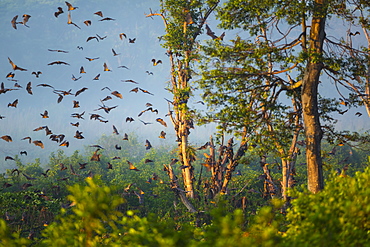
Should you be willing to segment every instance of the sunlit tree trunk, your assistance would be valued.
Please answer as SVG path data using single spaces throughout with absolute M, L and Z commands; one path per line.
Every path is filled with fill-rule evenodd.
M 161 13 L 149 13 L 146 17 L 159 16 L 164 20 L 166 34 L 164 47 L 166 47 L 170 62 L 171 70 L 171 86 L 169 91 L 173 94 L 173 100 L 169 106 L 169 116 L 176 132 L 179 156 L 183 167 L 182 174 L 186 195 L 191 198 L 195 198 L 194 183 L 194 170 L 192 163 L 195 159 L 195 154 L 194 149 L 189 144 L 189 140 L 190 130 L 193 126 L 188 105 L 188 100 L 192 92 L 189 82 L 192 78 L 191 63 L 197 55 L 197 37 L 201 34 L 204 23 L 217 6 L 220 1 L 200 1 L 196 2 L 186 1 L 161 0 L 162 9 Z
M 306 156 L 308 179 L 308 189 L 315 194 L 323 188 L 322 158 L 321 157 L 321 140 L 323 135 L 319 119 L 318 104 L 318 87 L 320 75 L 323 65 L 321 60 L 323 52 L 323 42 L 325 37 L 326 1 L 324 0 L 315 0 L 314 5 L 314 13 L 312 19 L 308 47 L 309 58 L 303 80 L 302 95 L 302 104 L 306 143 Z

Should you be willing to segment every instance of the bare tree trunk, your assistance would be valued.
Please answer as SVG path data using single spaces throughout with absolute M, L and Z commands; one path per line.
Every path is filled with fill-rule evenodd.
M 318 104 L 318 87 L 320 75 L 323 66 L 321 59 L 323 52 L 322 48 L 325 35 L 325 23 L 326 11 L 325 0 L 315 0 L 314 5 L 314 12 L 312 20 L 309 41 L 309 59 L 303 80 L 302 95 L 302 102 L 303 116 L 305 128 L 306 144 L 306 155 L 308 178 L 308 189 L 315 194 L 323 188 L 323 177 L 322 168 L 321 147 L 322 131 L 319 119 Z
M 213 140 L 211 135 L 209 145 L 210 151 L 209 155 L 205 154 L 206 158 L 204 165 L 211 171 L 211 180 L 212 182 L 209 189 L 210 193 L 209 197 L 212 198 L 218 193 L 227 194 L 227 187 L 232 177 L 232 173 L 236 170 L 235 169 L 239 164 L 240 159 L 244 154 L 247 148 L 247 141 L 245 137 L 243 137 L 243 141 L 241 142 L 239 147 L 235 155 L 233 151 L 233 138 L 229 139 L 227 146 L 224 146 L 222 142 L 218 151 L 218 158 L 216 162 L 216 155 L 215 148 Z
M 266 161 L 266 156 L 262 156 L 261 159 L 260 163 L 262 168 L 263 168 L 264 174 L 264 196 L 270 196 L 271 198 L 275 198 L 275 197 L 278 192 L 278 188 L 275 184 L 268 168 Z
M 197 212 L 197 211 L 185 195 L 186 191 L 184 191 L 181 189 L 180 188 L 177 181 L 178 181 L 178 179 L 174 173 L 171 165 L 164 165 L 164 169 L 167 173 L 170 179 L 170 181 L 171 189 L 174 191 L 175 195 L 179 197 L 182 202 L 190 212 L 194 213 Z
M 242 156 L 244 156 L 245 152 L 247 149 L 247 141 L 245 137 L 246 136 L 244 136 L 237 151 L 235 155 L 233 153 L 233 139 L 230 139 L 227 148 L 227 152 L 226 150 L 229 160 L 229 161 L 228 165 L 226 169 L 226 172 L 222 186 L 221 191 L 222 195 L 227 193 L 227 187 L 232 177 L 232 172 L 234 172 L 236 167 L 239 165 L 239 161 Z
M 171 72 L 171 85 L 170 90 L 173 95 L 173 111 L 169 110 L 169 115 L 176 132 L 180 158 L 183 166 L 182 173 L 185 189 L 188 193 L 186 195 L 191 198 L 195 198 L 194 183 L 194 169 L 192 165 L 195 155 L 190 147 L 188 138 L 190 134 L 189 128 L 193 128 L 189 109 L 187 103 L 192 90 L 189 84 L 192 75 L 191 66 L 191 61 L 197 52 L 197 45 L 196 38 L 201 34 L 203 26 L 210 15 L 218 5 L 219 1 L 214 2 L 210 4 L 206 3 L 198 8 L 185 3 L 187 1 L 179 1 L 175 4 L 170 1 L 162 1 L 162 11 L 168 3 L 174 7 L 160 13 L 153 13 L 150 9 L 150 13 L 145 17 L 160 16 L 164 22 L 166 32 L 168 40 L 165 44 L 169 56 Z M 198 13 L 202 17 L 198 23 L 194 23 L 191 15 Z M 168 27 L 168 19 L 173 25 L 174 29 Z M 187 26 L 192 24 L 196 28 L 188 30 Z M 177 10 L 183 11 L 183 19 Z M 174 45 L 174 43 L 184 44 L 182 46 Z M 179 26 L 180 22 L 184 25 Z M 191 7 L 191 10 L 186 8 Z M 187 6 L 184 10 L 185 5 Z

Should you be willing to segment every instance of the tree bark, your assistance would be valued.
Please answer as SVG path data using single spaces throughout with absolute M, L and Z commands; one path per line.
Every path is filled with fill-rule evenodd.
M 313 17 L 311 23 L 309 42 L 309 59 L 303 80 L 302 95 L 302 104 L 306 143 L 306 156 L 308 179 L 308 188 L 312 193 L 316 193 L 323 189 L 323 177 L 322 168 L 321 147 L 322 131 L 319 118 L 318 103 L 318 87 L 320 75 L 323 65 L 321 60 L 323 52 L 323 42 L 325 37 L 326 1 L 324 0 L 315 0 L 314 4 Z

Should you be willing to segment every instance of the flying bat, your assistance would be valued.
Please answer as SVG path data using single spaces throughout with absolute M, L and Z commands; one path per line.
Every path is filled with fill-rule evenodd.
M 85 112 L 84 110 L 84 112 L 80 113 L 82 114 L 76 113 L 71 114 L 71 117 L 74 117 L 80 119 L 84 119 L 83 116 Z
M 65 2 L 68 8 L 68 11 L 71 11 L 77 9 L 78 7 L 71 6 L 73 5 L 66 1 Z
M 27 71 L 27 69 L 21 68 L 14 64 L 10 58 L 8 57 L 9 62 L 12 66 L 13 70 Z
M 108 17 L 106 17 L 100 20 L 98 21 L 114 21 L 115 19 Z
M 70 53 L 68 51 L 56 49 L 48 49 L 48 51 L 53 52 L 66 53 Z
M 33 141 L 33 144 L 42 148 L 43 150 L 44 148 L 44 143 L 43 145 L 42 141 L 36 140 L 37 141 Z
M 71 125 L 75 127 L 79 127 L 79 122 L 75 122 L 77 123 L 70 123 Z
M 59 65 L 63 65 L 61 64 L 65 65 L 69 65 L 71 64 L 61 61 L 55 61 L 48 64 L 49 65 L 56 65 L 54 64 Z
M 24 189 L 24 190 L 28 188 L 29 187 L 33 186 L 33 185 L 29 183 L 25 183 L 22 185 L 22 189 Z
M 3 135 L 5 136 L 1 136 L 0 138 L 6 141 L 7 142 L 12 142 L 12 140 L 11 136 L 7 135 Z
M 146 90 L 141 88 L 139 88 L 142 92 L 148 94 L 153 95 L 155 95 Z
M 96 39 L 99 43 L 99 39 L 95 36 L 91 36 L 87 38 L 86 42 L 88 42 L 93 39 Z
M 14 29 L 18 29 L 17 28 L 16 24 L 19 24 L 19 22 L 17 22 L 18 15 L 17 15 L 13 17 L 11 21 L 12 26 Z
M 80 74 L 85 73 L 86 73 L 83 66 L 81 66 L 80 69 Z
M 79 89 L 81 90 L 76 91 L 75 96 L 76 97 L 80 94 L 88 89 L 89 88 L 84 87 L 84 88 Z
M 121 68 L 130 69 L 126 66 L 123 65 L 119 66 L 116 68 Z
M 32 131 L 39 131 L 47 128 L 47 126 L 41 126 L 36 128 Z
M 76 131 L 74 138 L 79 139 L 84 139 L 84 136 L 82 136 L 82 133 L 84 133 L 77 130 Z
M 30 144 L 31 142 L 31 137 L 25 137 L 20 140 L 28 140 Z
M 72 165 L 70 163 L 70 167 L 71 175 L 79 176 L 80 175 L 76 173 Z
M 98 105 L 101 106 L 97 109 L 94 110 L 97 111 L 95 110 L 100 110 L 103 109 L 107 114 L 108 112 L 108 115 L 111 110 L 116 108 L 117 106 L 118 108 L 118 105 L 111 107 L 105 106 L 103 103 L 103 106 Z
M 36 178 L 32 177 L 29 176 L 24 173 L 21 174 L 28 180 L 36 180 Z
M 59 103 L 63 100 L 64 96 L 62 94 L 58 94 L 59 96 L 57 100 L 57 103 Z
M 40 86 L 45 87 L 49 87 L 54 89 L 54 87 L 48 84 L 39 84 L 35 86 L 39 87 Z
M 103 64 L 104 70 L 105 71 L 111 71 L 108 67 L 106 63 Z
M 119 36 L 122 41 L 124 36 L 125 39 L 126 38 L 127 38 L 126 34 L 124 33 L 120 33 Z
M 167 126 L 166 122 L 162 119 L 160 118 L 158 118 L 155 120 L 164 126 L 167 127 Z
M 42 117 L 43 118 L 49 118 L 48 111 L 46 110 L 45 109 L 44 113 L 40 113 L 40 114 Z
M 93 14 L 100 16 L 101 17 L 103 17 L 103 15 L 102 11 L 98 11 Z
M 40 71 L 35 72 L 34 70 L 31 74 L 36 76 L 36 78 L 39 78 L 39 75 L 43 73 Z
M 94 152 L 90 160 L 93 161 L 100 161 L 101 154 L 97 154 L 97 152 L 100 150 L 98 149 L 95 151 Z
M 127 162 L 129 165 L 129 169 L 132 170 L 137 171 L 141 171 L 135 167 L 131 162 L 127 160 Z
M 91 23 L 91 20 L 85 20 L 83 23 L 87 26 L 91 25 L 92 21 Z
M 106 89 L 110 91 L 112 90 L 110 88 L 106 86 L 107 87 L 102 88 L 101 91 L 102 91 Z
M 6 156 L 5 159 L 5 161 L 10 160 L 14 160 L 14 158 L 10 156 Z
M 104 40 L 104 39 L 108 37 L 106 36 L 104 36 L 102 37 L 97 34 L 96 35 L 100 40 Z
M 150 143 L 147 139 L 145 144 L 146 150 L 148 150 L 152 148 L 152 147 L 151 143 Z
M 76 81 L 82 78 L 81 76 L 76 78 L 72 73 L 72 80 L 75 81 Z
M 128 140 L 128 134 L 126 133 L 125 132 L 124 137 L 122 140 Z
M 131 117 L 127 117 L 126 120 L 126 122 L 131 122 L 135 120 Z
M 114 56 L 120 55 L 120 52 L 119 54 L 115 52 L 116 51 L 112 48 L 113 57 Z
M 63 142 L 58 145 L 61 146 L 69 147 L 69 142 L 67 141 L 63 141 Z
M 113 125 L 113 134 L 119 135 L 119 133 L 116 127 Z
M 67 24 L 71 24 L 78 28 L 79 29 L 81 29 L 78 25 L 72 22 L 71 15 L 69 11 L 68 14 L 68 19 Z
M 157 66 L 157 65 L 162 63 L 162 61 L 160 60 L 152 59 L 151 61 L 153 64 L 153 66 Z
M 13 103 L 9 103 L 8 106 L 9 107 L 15 107 L 16 108 L 18 103 L 18 99 L 16 99 Z
M 360 35 L 360 33 L 361 32 L 357 31 L 354 33 L 350 32 L 349 35 L 349 36 L 353 36 Z
M 219 37 L 215 35 L 215 34 L 206 23 L 206 30 L 207 30 L 206 34 L 211 37 L 213 38 L 211 39 L 218 40 L 223 40 L 224 36 L 225 36 L 225 32 L 222 33 Z
M 122 94 L 117 91 L 115 91 L 111 93 L 113 95 L 121 99 L 123 98 Z
M 153 124 L 150 122 L 145 122 L 140 119 L 139 119 L 144 125 Z
M 30 82 L 28 82 L 26 88 L 27 92 L 32 95 L 33 94 L 32 89 L 32 83 Z
M 21 17 L 23 17 L 23 21 L 19 23 L 22 24 L 27 27 L 30 27 L 26 25 L 26 24 L 31 16 L 27 14 L 25 14 Z
M 101 100 L 102 102 L 105 101 L 112 99 L 112 97 L 110 96 L 106 96 L 105 98 Z
M 73 100 L 73 108 L 79 108 L 80 107 L 79 102 L 80 101 L 77 101 Z
M 62 163 L 59 163 L 60 168 L 60 172 L 61 171 L 69 169 Z
M 159 138 L 164 139 L 166 139 L 166 133 L 163 131 L 161 131 Z
M 6 76 L 6 78 L 14 78 L 15 74 L 16 73 L 9 72 Z
M 57 19 L 59 15 L 65 12 L 63 11 L 62 7 L 58 7 L 58 11 L 54 12 L 54 15 Z
M 89 61 L 91 61 L 99 59 L 99 57 L 94 58 L 84 57 Z
M 130 80 L 120 80 L 123 82 L 130 82 L 135 84 L 139 84 L 139 83 L 133 80 L 129 79 Z

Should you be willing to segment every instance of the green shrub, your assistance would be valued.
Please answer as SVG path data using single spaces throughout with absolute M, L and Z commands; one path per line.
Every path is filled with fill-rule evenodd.
M 8 227 L 6 223 L 3 219 L 0 219 L 0 246 L 3 247 L 20 247 L 29 246 L 29 245 L 31 241 L 25 238 L 20 237 L 19 233 L 17 232 L 12 232 Z
M 88 178 L 86 178 L 87 186 L 83 186 L 78 184 L 68 187 L 71 194 L 67 198 L 72 202 L 70 210 L 62 209 L 62 212 L 58 220 L 54 222 L 44 230 L 43 235 L 44 239 L 41 242 L 42 245 L 49 246 L 96 246 L 110 243 L 120 237 L 119 229 L 117 223 L 122 215 L 116 208 L 125 201 L 108 186 L 100 186 L 98 181 Z
M 291 209 L 288 212 L 287 219 L 290 223 L 289 228 L 286 233 L 286 241 L 291 246 L 370 246 L 370 188 L 369 184 L 370 176 L 370 168 L 366 168 L 364 173 L 357 172 L 354 177 L 333 175 L 333 178 L 328 181 L 324 190 L 316 194 L 312 194 L 306 191 L 292 195 L 298 198 L 293 200 Z

